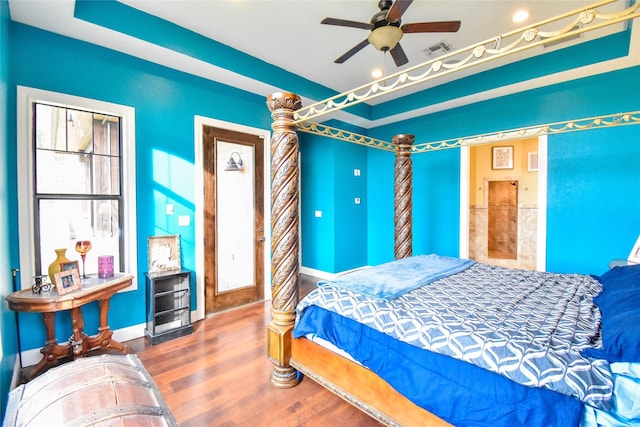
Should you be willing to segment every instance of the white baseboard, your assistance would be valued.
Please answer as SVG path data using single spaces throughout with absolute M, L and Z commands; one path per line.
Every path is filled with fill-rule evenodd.
M 323 280 L 329 280 L 334 279 L 339 276 L 348 273 L 352 272 L 366 268 L 371 268 L 368 265 L 337 273 L 330 273 L 323 271 L 301 266 L 300 269 L 300 273 L 313 276 Z
M 336 274 L 332 273 L 325 272 L 323 271 L 310 268 L 301 266 L 300 269 L 300 273 L 316 277 L 323 280 L 330 280 L 336 277 Z

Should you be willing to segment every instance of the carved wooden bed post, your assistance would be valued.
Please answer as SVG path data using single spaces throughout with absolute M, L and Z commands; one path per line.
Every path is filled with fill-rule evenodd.
M 411 153 L 410 149 L 415 139 L 414 135 L 405 135 L 401 134 L 393 137 L 392 141 L 398 147 L 396 154 L 394 177 L 394 193 L 395 197 L 394 208 L 394 218 L 395 258 L 398 259 L 412 256 L 412 166 Z
M 273 119 L 271 143 L 271 177 L 272 275 L 272 321 L 267 327 L 267 354 L 269 359 L 275 366 L 271 376 L 272 384 L 283 389 L 297 385 L 300 380 L 297 371 L 289 365 L 291 350 L 292 332 L 295 319 L 295 309 L 298 301 L 299 241 L 298 231 L 299 219 L 298 215 L 299 197 L 299 175 L 298 154 L 299 144 L 293 117 L 295 111 L 301 107 L 301 98 L 297 95 L 285 92 L 279 92 L 270 95 L 266 100 Z

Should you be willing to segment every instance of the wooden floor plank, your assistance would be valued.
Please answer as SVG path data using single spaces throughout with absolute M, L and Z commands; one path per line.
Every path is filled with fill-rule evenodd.
M 266 326 L 270 320 L 270 302 L 260 302 L 217 314 L 195 324 L 193 334 L 152 346 L 143 338 L 127 342 L 135 351 L 154 380 L 178 423 L 183 427 L 228 426 L 341 426 L 346 425 L 360 427 L 380 426 L 378 422 L 309 379 L 305 379 L 296 387 L 289 389 L 280 389 L 273 386 L 270 381 L 272 366 L 266 357 Z

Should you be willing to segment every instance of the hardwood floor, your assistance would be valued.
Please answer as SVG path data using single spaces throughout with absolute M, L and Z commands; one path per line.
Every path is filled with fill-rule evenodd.
M 308 378 L 304 378 L 298 386 L 290 389 L 279 389 L 271 385 L 270 379 L 272 364 L 267 360 L 265 346 L 266 326 L 270 319 L 270 302 L 261 302 L 216 314 L 195 324 L 193 334 L 152 346 L 143 338 L 127 342 L 133 348 L 156 383 L 172 413 L 181 426 L 367 426 L 377 426 L 381 424 Z M 306 294 L 313 281 L 302 280 L 301 295 Z

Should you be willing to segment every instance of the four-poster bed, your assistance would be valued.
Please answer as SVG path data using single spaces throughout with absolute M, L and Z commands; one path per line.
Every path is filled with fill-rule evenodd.
M 412 135 L 396 135 L 390 144 L 340 131 L 336 132 L 325 126 L 307 123 L 309 119 L 383 94 L 387 90 L 375 82 L 369 85 L 310 106 L 303 111 L 300 96 L 291 93 L 281 92 L 270 95 L 266 100 L 273 117 L 272 154 L 272 322 L 267 328 L 267 354 L 274 367 L 271 380 L 275 386 L 284 388 L 293 387 L 301 380 L 300 372 L 313 379 L 385 424 L 392 425 L 449 425 L 446 421 L 414 403 L 392 387 L 376 373 L 351 359 L 328 349 L 305 337 L 293 338 L 293 333 L 298 302 L 298 209 L 299 199 L 297 130 L 322 134 L 332 137 L 385 149 L 395 152 L 395 220 L 395 259 L 404 259 L 412 256 L 411 154 L 473 143 L 485 143 L 492 138 L 509 138 L 510 132 L 500 132 L 484 138 L 466 139 L 416 145 Z M 640 113 L 633 112 L 595 118 L 584 119 L 583 128 L 611 125 L 640 124 Z M 385 88 L 401 88 L 407 81 L 411 84 L 429 79 L 444 67 L 442 62 L 434 60 L 426 63 L 430 68 L 425 77 L 413 80 L 406 73 L 398 73 L 396 83 L 392 83 Z M 545 133 L 581 130 L 576 121 L 530 127 L 531 132 Z M 597 11 L 589 9 L 580 13 L 581 31 L 598 16 Z M 637 5 L 611 19 L 619 22 L 637 17 Z M 531 35 L 539 32 L 533 27 L 523 32 L 515 46 L 523 40 L 535 44 Z M 566 37 L 574 31 L 571 27 L 546 37 L 545 41 Z M 471 56 L 480 58 L 488 51 L 479 44 L 472 47 Z M 598 287 L 596 286 L 584 295 L 590 301 L 597 293 Z M 544 395 L 538 402 L 553 402 L 554 396 Z M 496 56 L 508 54 L 509 48 L 495 50 Z M 511 137 L 522 136 L 522 130 L 516 130 Z M 574 404 L 569 411 L 581 413 Z M 364 88 L 364 96 L 353 95 Z M 449 72 L 456 67 L 447 67 Z M 595 336 L 593 346 L 598 342 Z

